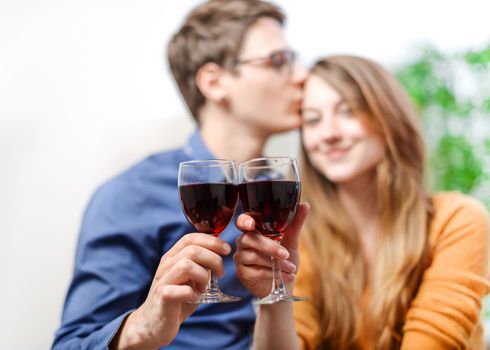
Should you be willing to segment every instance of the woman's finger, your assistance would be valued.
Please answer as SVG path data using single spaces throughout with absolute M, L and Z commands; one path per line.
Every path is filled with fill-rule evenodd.
M 288 251 L 277 242 L 255 231 L 252 232 L 248 231 L 244 233 L 236 240 L 237 250 L 242 249 L 251 249 L 255 250 L 261 254 L 265 256 L 272 256 L 280 260 L 287 259 L 289 255 Z

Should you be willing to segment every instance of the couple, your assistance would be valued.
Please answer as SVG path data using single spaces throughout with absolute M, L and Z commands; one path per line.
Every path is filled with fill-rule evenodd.
M 490 290 L 487 276 L 490 227 L 487 211 L 476 201 L 456 193 L 428 195 L 422 181 L 424 164 L 423 147 L 415 116 L 406 95 L 391 75 L 370 60 L 349 56 L 333 56 L 318 60 L 309 73 L 294 60 L 295 56 L 283 36 L 284 13 L 277 6 L 261 0 L 210 0 L 195 8 L 172 39 L 168 49 L 171 71 L 199 128 L 183 149 L 152 155 L 98 189 L 86 211 L 80 233 L 73 277 L 64 306 L 62 322 L 53 345 L 53 349 L 154 349 L 167 346 L 171 349 L 248 349 L 252 343 L 256 349 L 396 349 L 482 349 L 481 298 Z M 271 135 L 301 127 L 303 199 L 309 203 L 301 205 L 283 240 L 283 246 L 255 232 L 253 219 L 243 214 L 225 230 L 220 240 L 210 235 L 194 233 L 181 211 L 176 187 L 179 162 L 195 159 L 225 158 L 239 162 L 261 156 L 265 143 Z M 307 296 L 309 301 L 259 306 L 256 316 L 251 299 L 269 294 L 271 282 L 270 255 L 280 259 L 284 278 L 296 295 Z M 207 268 L 224 277 L 219 283 L 224 292 L 243 298 L 238 303 L 197 305 L 188 303 L 198 297 L 197 289 L 207 282 Z

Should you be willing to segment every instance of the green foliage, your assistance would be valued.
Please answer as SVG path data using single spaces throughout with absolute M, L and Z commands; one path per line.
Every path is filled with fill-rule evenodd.
M 409 93 L 420 112 L 430 161 L 428 169 L 433 186 L 432 190 L 457 190 L 477 197 L 490 208 L 490 44 L 483 49 L 453 54 L 444 54 L 432 47 L 428 46 L 421 49 L 416 60 L 398 70 L 397 77 Z
M 483 299 L 483 308 L 482 317 L 486 319 L 490 319 L 490 300 L 489 296 L 488 296 Z
M 407 67 L 398 74 L 400 80 L 405 87 L 410 93 L 414 101 L 418 106 L 423 107 L 427 106 L 431 97 L 430 89 L 429 85 L 431 81 L 435 81 L 430 63 L 427 59 L 421 59 L 420 61 Z
M 483 102 L 483 106 L 482 106 L 486 113 L 490 114 L 490 98 L 488 99 Z
M 484 66 L 489 64 L 490 62 L 490 43 L 489 46 L 481 50 L 477 51 L 470 51 L 464 55 L 465 58 L 467 62 L 471 65 L 482 65 Z
M 478 185 L 483 175 L 483 169 L 481 160 L 476 157 L 473 145 L 465 138 L 461 136 L 444 135 L 441 139 L 433 156 L 434 175 L 438 180 L 436 183 L 436 190 L 459 190 L 463 192 L 468 193 Z

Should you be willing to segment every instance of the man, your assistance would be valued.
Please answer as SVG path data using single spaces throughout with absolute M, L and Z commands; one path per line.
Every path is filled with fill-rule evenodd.
M 298 127 L 300 123 L 301 88 L 307 72 L 294 63 L 294 55 L 287 45 L 281 29 L 285 17 L 277 6 L 258 0 L 210 0 L 194 9 L 169 44 L 169 63 L 179 88 L 199 128 L 184 148 L 151 156 L 101 187 L 95 194 L 85 214 L 78 244 L 74 275 L 66 300 L 60 329 L 56 333 L 53 349 L 153 349 L 168 345 L 168 349 L 248 349 L 255 317 L 250 295 L 237 279 L 231 252 L 239 232 L 231 225 L 223 233 L 220 240 L 210 235 L 195 233 L 181 212 L 178 195 L 177 180 L 179 163 L 186 160 L 219 158 L 232 159 L 238 162 L 260 155 L 269 136 Z M 196 301 L 205 288 L 208 268 L 223 277 L 219 285 L 225 293 L 241 297 L 241 302 L 202 305 L 198 308 L 189 302 Z

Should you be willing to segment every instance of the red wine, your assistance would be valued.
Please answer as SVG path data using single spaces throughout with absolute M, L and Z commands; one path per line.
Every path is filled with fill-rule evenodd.
M 245 212 L 254 218 L 257 231 L 269 237 L 277 240 L 281 237 L 283 232 L 295 216 L 298 207 L 300 194 L 300 185 L 298 181 L 269 180 L 264 181 L 258 181 L 243 183 L 239 185 L 239 195 Z
M 227 226 L 233 217 L 236 208 L 238 197 L 238 190 L 235 185 L 226 183 L 202 183 L 198 184 L 191 184 L 180 186 L 179 189 L 180 198 L 184 214 L 188 220 L 195 228 L 199 232 L 211 234 L 218 236 Z

